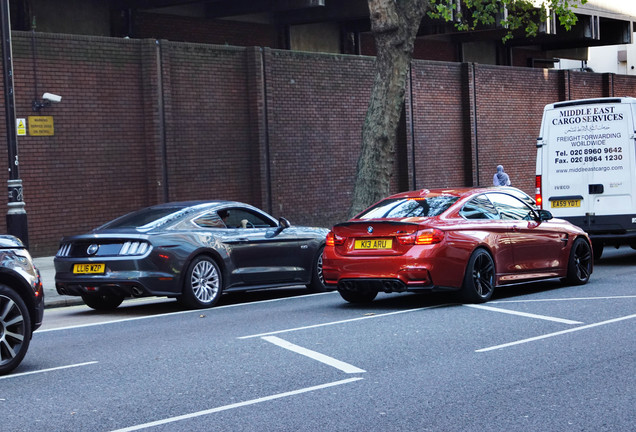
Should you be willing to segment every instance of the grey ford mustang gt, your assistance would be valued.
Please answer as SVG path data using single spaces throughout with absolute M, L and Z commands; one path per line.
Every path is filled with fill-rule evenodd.
M 54 260 L 56 273 L 55 280 L 58 294 L 80 296 L 87 305 L 97 310 L 114 309 L 127 297 L 161 296 L 175 297 L 189 308 L 205 308 L 214 306 L 223 292 L 259 289 L 303 284 L 316 293 L 325 289 L 322 273 L 322 255 L 328 229 L 292 226 L 284 217 L 277 220 L 261 210 L 247 204 L 230 201 L 198 201 L 165 203 L 139 210 L 120 217 L 97 228 L 87 234 L 64 237 Z

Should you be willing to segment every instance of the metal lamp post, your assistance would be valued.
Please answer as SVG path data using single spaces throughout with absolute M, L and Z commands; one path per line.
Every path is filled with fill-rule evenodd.
M 6 218 L 7 232 L 21 239 L 28 248 L 28 235 L 27 216 L 23 199 L 22 181 L 19 176 L 19 167 L 17 145 L 17 139 L 15 105 L 13 78 L 13 72 L 9 0 L 0 0 L 0 25 L 2 29 L 2 45 L 5 107 L 6 117 L 6 127 L 8 151 L 8 169 L 9 173 L 8 186 L 8 210 Z

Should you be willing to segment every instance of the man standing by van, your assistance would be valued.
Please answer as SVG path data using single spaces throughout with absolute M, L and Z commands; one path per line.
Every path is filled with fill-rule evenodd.
M 497 171 L 494 175 L 493 180 L 493 185 L 496 186 L 510 186 L 511 184 L 510 179 L 507 173 L 504 172 L 504 168 L 501 164 L 497 166 Z

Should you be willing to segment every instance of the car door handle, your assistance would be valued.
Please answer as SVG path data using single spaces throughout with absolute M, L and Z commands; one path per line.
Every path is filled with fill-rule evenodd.
M 520 230 L 520 228 L 519 227 L 515 225 L 516 226 L 512 226 L 512 231 L 515 232 L 519 232 Z

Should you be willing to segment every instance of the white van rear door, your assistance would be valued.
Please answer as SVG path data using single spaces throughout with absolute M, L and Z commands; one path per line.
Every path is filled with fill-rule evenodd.
M 634 131 L 632 105 L 628 103 L 621 103 L 619 99 L 612 99 L 611 102 L 574 105 L 558 104 L 544 113 L 543 160 L 544 158 L 543 185 L 544 207 L 558 217 L 584 215 L 588 213 L 609 215 L 630 213 L 634 207 L 633 197 Z

